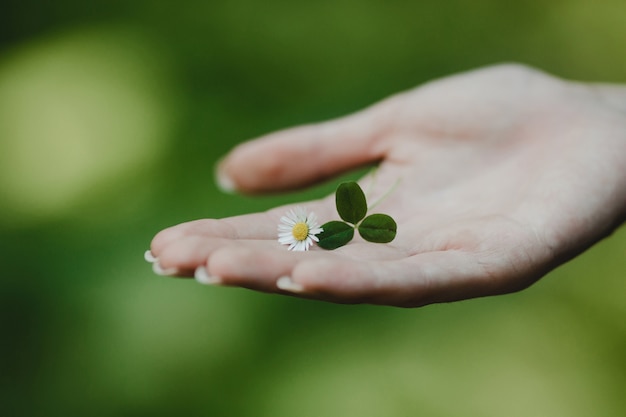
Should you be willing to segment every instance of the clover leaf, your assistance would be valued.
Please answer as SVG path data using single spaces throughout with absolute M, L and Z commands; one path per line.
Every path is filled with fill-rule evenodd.
M 367 212 L 367 204 L 365 194 L 356 182 L 344 182 L 339 185 L 336 191 L 336 205 L 339 216 L 345 221 L 356 225 L 360 221 L 364 218 Z
M 324 249 L 333 250 L 345 245 L 352 240 L 356 229 L 364 240 L 376 243 L 389 243 L 395 238 L 397 231 L 397 225 L 393 218 L 385 214 L 372 214 L 366 217 L 368 208 L 365 195 L 360 186 L 355 182 L 345 182 L 338 185 L 335 197 L 337 210 L 342 221 L 333 220 L 322 225 L 323 230 L 318 236 L 318 246 Z
M 390 242 L 395 238 L 397 230 L 397 224 L 391 217 L 385 214 L 372 214 L 364 219 L 359 225 L 358 228 L 359 234 L 367 241 L 378 243 L 386 243 Z
M 354 227 L 342 221 L 331 221 L 323 225 L 323 231 L 317 236 L 319 240 L 317 245 L 324 249 L 331 250 L 345 245 L 354 237 Z

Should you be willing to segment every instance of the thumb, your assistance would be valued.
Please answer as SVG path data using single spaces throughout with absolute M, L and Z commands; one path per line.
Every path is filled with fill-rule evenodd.
M 372 162 L 383 158 L 386 152 L 386 145 L 382 139 L 389 128 L 396 100 L 392 98 L 359 112 L 346 117 L 330 121 L 287 129 L 238 145 L 218 165 L 216 174 L 219 185 L 226 191 L 237 191 L 248 193 L 293 189 L 314 183 L 360 165 Z

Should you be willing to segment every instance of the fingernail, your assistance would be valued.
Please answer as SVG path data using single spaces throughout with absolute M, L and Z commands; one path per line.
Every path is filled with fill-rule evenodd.
M 152 264 L 152 268 L 154 273 L 158 275 L 165 276 L 173 276 L 178 274 L 180 271 L 176 268 L 162 268 L 158 261 L 158 260 Z
M 144 254 L 144 258 L 147 262 L 152 263 L 156 262 L 159 260 L 152 254 L 151 250 L 147 250 Z
M 301 293 L 305 291 L 305 288 L 301 284 L 295 283 L 289 276 L 285 276 L 278 279 L 276 283 L 277 288 L 286 291 L 296 293 Z
M 199 266 L 195 271 L 194 275 L 196 282 L 206 285 L 216 285 L 221 283 L 221 279 L 218 277 L 208 275 L 208 269 L 204 266 Z
M 234 194 L 236 191 L 236 187 L 235 183 L 231 177 L 227 175 L 221 167 L 222 164 L 220 160 L 216 165 L 215 172 L 215 177 L 218 188 L 223 192 L 229 194 Z

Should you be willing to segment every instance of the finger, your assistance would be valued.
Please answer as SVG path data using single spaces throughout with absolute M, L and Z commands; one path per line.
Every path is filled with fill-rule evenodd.
M 336 258 L 320 258 L 303 261 L 294 266 L 291 277 L 291 284 L 296 294 L 334 302 L 347 303 L 365 303 L 406 307 L 416 307 L 436 303 L 453 301 L 508 292 L 510 290 L 502 280 L 489 275 L 470 253 L 455 251 L 425 253 L 401 260 L 381 261 L 364 261 Z M 288 289 L 289 283 L 282 288 Z
M 337 120 L 288 129 L 239 145 L 228 154 L 219 165 L 217 171 L 218 183 L 225 189 L 251 193 L 291 189 L 310 184 L 355 167 L 381 159 L 385 156 L 384 133 L 388 130 L 399 101 L 397 96 L 358 113 Z
M 398 254 L 394 251 L 368 251 L 357 244 L 353 245 L 356 249 L 352 252 L 348 246 L 335 251 L 327 251 L 314 246 L 309 252 L 292 252 L 274 242 L 262 241 L 240 241 L 245 244 L 236 244 L 226 245 L 213 252 L 208 258 L 206 266 L 207 273 L 213 277 L 218 277 L 220 282 L 227 285 L 240 286 L 270 292 L 277 292 L 280 288 L 277 284 L 280 278 L 291 276 L 299 264 L 309 262 L 316 259 L 320 260 L 349 259 L 348 265 L 358 265 L 358 260 L 375 258 L 380 259 L 398 259 Z M 315 297 L 315 290 L 308 294 L 300 294 L 308 298 Z
M 150 246 L 152 254 L 159 259 L 164 248 L 176 241 L 192 236 L 211 237 L 229 239 L 260 239 L 269 238 L 272 234 L 275 235 L 275 223 L 266 212 L 220 219 L 205 219 L 190 221 L 167 228 L 159 232 L 153 239 Z
M 302 206 L 305 211 L 314 213 L 320 218 L 328 218 L 333 215 L 333 202 L 329 199 L 321 200 L 275 208 L 266 212 L 249 214 L 220 219 L 205 219 L 186 222 L 163 230 L 154 237 L 151 243 L 151 255 L 158 258 L 165 247 L 176 241 L 189 236 L 195 236 L 221 238 L 236 240 L 240 239 L 273 240 L 277 239 L 277 228 L 282 216 L 296 206 Z
M 237 246 L 253 251 L 263 250 L 269 248 L 275 250 L 280 249 L 279 243 L 275 240 L 238 240 L 192 235 L 190 236 L 185 236 L 171 243 L 162 249 L 158 258 L 153 265 L 153 269 L 157 274 L 162 275 L 185 277 L 192 277 L 197 268 L 207 264 L 207 260 L 218 250 L 232 246 Z
M 208 260 L 206 267 L 207 273 L 224 285 L 238 286 L 251 289 L 272 293 L 280 291 L 275 284 L 281 276 L 289 275 L 297 263 L 307 256 L 316 256 L 311 252 L 303 253 L 291 252 L 284 250 L 273 250 L 269 248 L 249 247 L 242 245 L 221 248 L 213 253 Z
M 296 253 L 256 247 L 230 246 L 215 251 L 209 258 L 206 269 L 211 276 L 218 277 L 222 284 L 243 287 L 270 293 L 288 293 L 305 298 L 310 298 L 339 303 L 365 303 L 406 307 L 414 307 L 508 292 L 502 281 L 491 276 L 475 261 L 472 254 L 458 251 L 435 252 L 425 253 L 401 260 L 367 261 L 327 252 Z

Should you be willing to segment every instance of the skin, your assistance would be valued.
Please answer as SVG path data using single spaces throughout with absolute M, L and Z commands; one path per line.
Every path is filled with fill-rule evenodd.
M 622 86 L 569 82 L 521 65 L 499 65 L 444 78 L 394 96 L 360 112 L 341 119 L 289 129 L 242 144 L 231 151 L 217 167 L 220 182 L 243 193 L 259 193 L 293 189 L 314 183 L 363 164 L 380 162 L 375 179 L 367 175 L 360 182 L 372 202 L 399 180 L 397 187 L 374 211 L 392 215 L 399 225 L 396 239 L 388 244 L 368 243 L 357 237 L 346 246 L 330 252 L 316 247 L 307 252 L 291 252 L 278 244 L 276 231 L 279 220 L 291 206 L 280 207 L 266 212 L 222 219 L 199 220 L 171 227 L 157 234 L 150 247 L 160 267 L 172 275 L 191 276 L 200 265 L 216 283 L 342 303 L 368 303 L 410 307 L 513 292 L 526 288 L 554 268 L 577 255 L 618 228 L 626 218 L 626 88 Z M 332 195 L 325 199 L 297 204 L 315 212 L 321 222 L 338 219 Z

